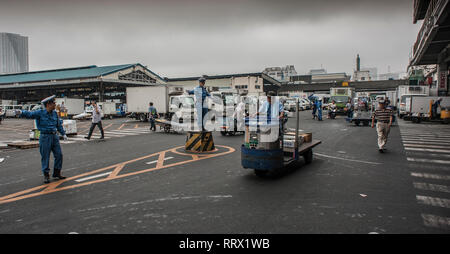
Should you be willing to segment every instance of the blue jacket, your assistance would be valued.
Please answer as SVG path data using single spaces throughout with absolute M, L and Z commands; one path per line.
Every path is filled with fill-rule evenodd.
M 191 95 L 194 94 L 195 96 L 195 103 L 197 106 L 202 105 L 203 108 L 207 108 L 207 107 L 206 103 L 204 103 L 207 96 L 211 96 L 210 95 L 206 89 L 205 87 L 201 87 L 200 85 L 196 87 L 195 86 L 194 90 L 190 90 L 186 91 Z
M 36 121 L 37 127 L 40 132 L 54 132 L 58 131 L 62 134 L 60 135 L 65 135 L 65 132 L 62 126 L 62 120 L 59 119 L 55 110 L 49 113 L 46 109 L 42 109 L 42 110 L 33 111 L 29 111 L 23 110 L 20 116 L 21 117 L 32 119 L 36 119 Z

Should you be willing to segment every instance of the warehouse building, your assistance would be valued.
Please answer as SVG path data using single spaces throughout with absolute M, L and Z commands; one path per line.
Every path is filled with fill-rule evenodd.
M 395 91 L 398 86 L 404 85 L 408 85 L 408 80 L 384 80 L 382 81 L 359 81 L 337 82 L 328 82 L 312 84 L 297 84 L 293 83 L 285 84 L 278 90 L 278 95 L 283 95 L 287 96 L 292 92 L 301 92 L 324 93 L 328 93 L 332 87 L 354 87 L 356 92 L 384 91 Z
M 218 91 L 224 89 L 233 89 L 237 90 L 240 94 L 257 95 L 261 95 L 265 94 L 269 91 L 277 91 L 281 86 L 281 82 L 263 73 L 259 72 L 260 73 L 251 73 L 233 74 L 223 75 L 207 76 L 203 76 L 206 80 L 205 85 L 209 91 Z M 187 77 L 185 78 L 167 78 L 165 81 L 171 84 L 176 85 L 182 85 L 185 90 L 192 89 L 198 85 L 198 79 L 201 77 Z
M 135 64 L 130 64 L 106 66 L 98 66 L 94 65 L 81 67 L 39 71 L 0 75 L 0 99 L 7 100 L 15 100 L 19 103 L 37 102 L 46 97 L 54 94 L 58 97 L 81 98 L 89 100 L 126 102 L 126 87 L 145 86 L 160 84 L 166 84 L 165 80 L 141 64 L 137 63 Z

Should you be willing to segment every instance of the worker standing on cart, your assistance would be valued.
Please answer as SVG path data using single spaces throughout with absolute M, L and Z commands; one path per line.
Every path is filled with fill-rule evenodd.
M 440 104 L 442 100 L 442 98 L 438 98 L 438 100 L 432 104 L 432 118 L 437 118 L 437 108 L 439 107 L 441 110 L 442 108 Z
M 245 124 L 244 126 L 245 120 L 245 108 L 244 97 L 240 97 L 239 99 L 239 103 L 237 105 L 233 114 L 233 119 L 237 120 L 236 121 L 236 129 L 239 131 L 243 131 L 245 128 Z
M 149 105 L 149 118 L 150 126 L 150 130 L 156 131 L 155 118 L 157 118 L 157 111 L 155 107 L 153 106 L 153 102 L 150 102 Z
M 63 158 L 58 135 L 57 134 L 57 130 L 63 136 L 64 140 L 68 140 L 60 120 L 55 110 L 56 106 L 54 98 L 55 98 L 55 94 L 41 101 L 45 108 L 40 110 L 34 111 L 18 110 L 18 116 L 27 118 L 36 119 L 37 127 L 40 132 L 39 143 L 41 158 L 41 168 L 44 175 L 44 183 L 50 183 L 49 175 L 50 169 L 49 170 L 50 153 L 53 152 L 54 158 L 54 165 L 53 178 L 66 179 L 61 173 Z
M 379 152 L 382 153 L 384 152 L 386 143 L 387 143 L 388 136 L 392 122 L 393 111 L 391 109 L 387 109 L 385 106 L 385 101 L 386 100 L 382 99 L 379 102 L 379 107 L 375 111 L 373 114 L 372 119 L 372 123 L 371 127 L 374 128 L 375 118 L 377 121 L 377 125 L 376 123 L 378 138 L 378 142 Z
M 279 126 L 281 131 L 285 130 L 284 129 L 283 119 L 284 117 L 284 108 L 283 104 L 278 101 L 273 102 L 271 98 L 276 96 L 275 92 L 271 91 L 270 91 L 267 96 L 267 101 L 264 101 L 264 102 L 262 106 L 259 110 L 258 115 L 265 115 L 267 119 L 267 124 L 271 123 L 273 118 L 275 121 L 279 121 Z
M 206 82 L 205 78 L 201 77 L 203 78 L 199 78 L 199 86 L 196 87 L 192 90 L 187 90 L 188 94 L 196 96 L 195 97 L 195 106 L 197 114 L 198 127 L 200 131 L 205 131 L 204 124 L 204 118 L 207 113 L 208 113 L 208 109 L 206 101 L 206 97 L 210 97 L 211 96 L 208 92 L 205 87 L 205 82 Z

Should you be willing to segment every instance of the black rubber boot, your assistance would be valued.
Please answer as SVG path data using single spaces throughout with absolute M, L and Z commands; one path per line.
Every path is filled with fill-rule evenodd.
M 44 173 L 44 183 L 46 184 L 50 183 L 50 180 L 49 173 Z
M 53 178 L 64 179 L 65 179 L 67 178 L 61 175 L 61 170 L 59 169 L 54 169 Z

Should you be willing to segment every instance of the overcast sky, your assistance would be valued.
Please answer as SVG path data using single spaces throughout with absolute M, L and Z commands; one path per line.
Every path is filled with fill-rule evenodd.
M 108 65 L 132 63 L 140 63 L 164 77 L 178 77 L 253 72 L 261 72 L 265 67 L 294 65 L 299 74 L 304 74 L 311 69 L 323 67 L 329 72 L 346 72 L 352 75 L 355 67 L 356 53 L 360 54 L 363 67 L 378 67 L 378 73 L 386 73 L 389 65 L 392 72 L 405 72 L 411 49 L 421 25 L 412 23 L 412 0 L 316 0 L 312 1 L 256 0 L 177 0 L 173 1 L 129 0 L 125 1 L 111 0 L 46 0 L 0 0 L 0 32 L 17 33 L 29 37 L 29 56 L 30 70 L 38 70 L 91 65 Z

